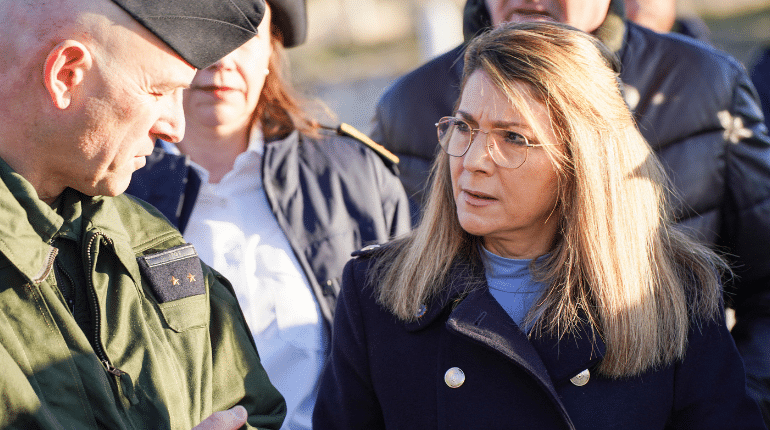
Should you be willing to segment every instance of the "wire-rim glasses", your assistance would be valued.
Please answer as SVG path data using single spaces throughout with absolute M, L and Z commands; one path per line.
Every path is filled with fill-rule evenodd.
M 442 149 L 450 156 L 461 157 L 465 155 L 470 147 L 477 133 L 486 133 L 485 145 L 495 163 L 501 167 L 512 168 L 517 168 L 524 164 L 527 158 L 529 147 L 540 146 L 531 144 L 525 136 L 511 130 L 496 128 L 486 131 L 477 128 L 473 128 L 464 120 L 454 117 L 443 117 L 436 124 L 439 143 Z

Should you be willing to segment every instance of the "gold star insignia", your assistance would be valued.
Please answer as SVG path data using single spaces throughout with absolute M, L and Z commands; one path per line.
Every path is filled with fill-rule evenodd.
M 188 273 L 187 277 L 189 282 L 191 283 L 195 281 L 195 276 L 193 274 L 189 273 Z
M 178 279 L 173 276 L 171 278 L 172 285 L 179 285 L 179 279 Z

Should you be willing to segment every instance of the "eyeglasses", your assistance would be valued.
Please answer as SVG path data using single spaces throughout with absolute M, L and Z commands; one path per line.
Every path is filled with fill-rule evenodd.
M 519 133 L 510 130 L 495 128 L 486 132 L 480 129 L 474 129 L 468 123 L 461 119 L 453 117 L 442 117 L 436 125 L 439 143 L 442 149 L 450 156 L 461 157 L 465 155 L 473 142 L 476 133 L 486 133 L 485 145 L 495 163 L 502 167 L 518 169 L 527 160 L 528 148 L 542 145 L 531 144 L 526 137 Z

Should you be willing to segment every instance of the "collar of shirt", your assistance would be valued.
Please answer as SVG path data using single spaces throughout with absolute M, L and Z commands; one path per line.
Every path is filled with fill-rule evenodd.
M 512 259 L 503 257 L 493 253 L 482 246 L 482 258 L 487 276 L 495 279 L 510 278 L 523 278 L 529 276 L 529 266 L 532 261 L 531 259 Z
M 264 136 L 259 122 L 255 122 L 250 131 L 247 149 L 237 157 L 232 170 L 226 174 L 224 179 L 233 172 L 237 171 L 243 168 L 245 164 L 256 164 L 259 168 L 265 145 Z M 200 177 L 202 184 L 208 184 L 209 172 L 197 163 L 189 159 L 190 166 L 197 172 Z M 161 146 L 167 153 L 178 155 L 183 155 L 178 147 L 173 143 L 162 140 L 160 140 Z

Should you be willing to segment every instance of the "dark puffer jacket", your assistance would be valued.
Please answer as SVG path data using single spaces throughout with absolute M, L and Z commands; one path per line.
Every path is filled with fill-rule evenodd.
M 625 85 L 625 95 L 642 133 L 659 155 L 671 178 L 679 198 L 675 200 L 677 219 L 698 237 L 728 253 L 739 276 L 726 300 L 736 311 L 737 322 L 732 332 L 745 361 L 750 387 L 757 398 L 761 398 L 763 411 L 770 423 L 770 255 L 770 142 L 755 91 L 743 66 L 730 56 L 707 45 L 682 36 L 656 33 L 624 20 L 622 1 L 612 0 L 609 16 L 595 34 L 619 55 L 622 65 L 621 77 Z M 402 181 L 408 194 L 418 203 L 422 200 L 427 174 L 438 147 L 434 124 L 440 117 L 450 115 L 460 92 L 463 45 L 398 79 L 384 95 L 377 106 L 372 137 L 399 156 Z M 484 0 L 469 0 L 466 6 L 465 34 L 473 35 L 489 22 Z
M 391 162 L 383 158 L 355 139 L 322 130 L 322 138 L 314 139 L 295 131 L 282 139 L 266 142 L 262 163 L 263 186 L 270 206 L 304 271 L 327 323 L 331 324 L 342 271 L 352 252 L 366 245 L 382 242 L 410 231 L 407 198 L 395 174 L 388 166 L 395 168 Z M 187 157 L 168 153 L 158 144 L 145 167 L 135 172 L 127 192 L 152 204 L 183 232 L 195 203 L 201 181 Z

